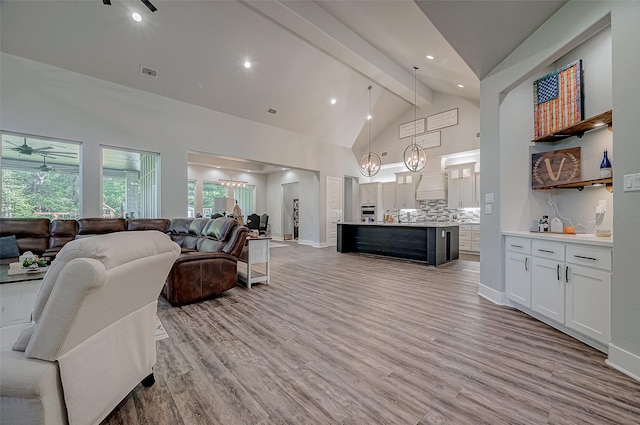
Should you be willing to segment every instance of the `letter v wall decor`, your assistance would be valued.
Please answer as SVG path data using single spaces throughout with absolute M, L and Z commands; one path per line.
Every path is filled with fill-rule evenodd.
M 532 170 L 531 175 L 532 189 L 555 186 L 561 184 L 570 183 L 581 180 L 581 172 L 580 147 L 571 148 L 532 154 Z

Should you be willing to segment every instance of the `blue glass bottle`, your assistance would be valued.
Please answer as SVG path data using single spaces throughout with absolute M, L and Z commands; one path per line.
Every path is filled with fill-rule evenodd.
M 607 150 L 604 150 L 603 159 L 600 166 L 600 177 L 603 178 L 611 178 L 612 176 L 612 167 L 608 157 L 608 153 Z

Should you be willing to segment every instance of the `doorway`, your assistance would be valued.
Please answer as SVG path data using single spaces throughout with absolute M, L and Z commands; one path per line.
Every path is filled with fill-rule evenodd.
M 297 182 L 282 184 L 283 195 L 282 198 L 282 234 L 284 240 L 298 240 L 299 218 L 299 210 L 300 206 L 299 197 L 299 183 Z

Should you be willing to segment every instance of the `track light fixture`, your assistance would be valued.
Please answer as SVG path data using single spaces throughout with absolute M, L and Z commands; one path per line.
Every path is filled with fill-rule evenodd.
M 157 8 L 148 0 L 141 0 L 142 3 L 152 12 L 158 11 L 157 10 Z M 111 5 L 111 0 L 102 0 L 104 5 Z

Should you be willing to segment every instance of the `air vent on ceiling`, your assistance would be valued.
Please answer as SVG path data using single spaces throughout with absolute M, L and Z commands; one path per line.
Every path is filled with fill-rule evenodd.
M 155 78 L 157 78 L 158 72 L 158 71 L 147 67 L 141 66 L 140 70 L 140 74 L 150 77 Z
M 278 111 L 272 108 L 269 108 L 267 111 L 267 112 L 275 115 L 277 112 Z
M 386 152 L 382 152 L 381 155 L 383 157 L 387 156 L 388 152 L 384 151 Z

